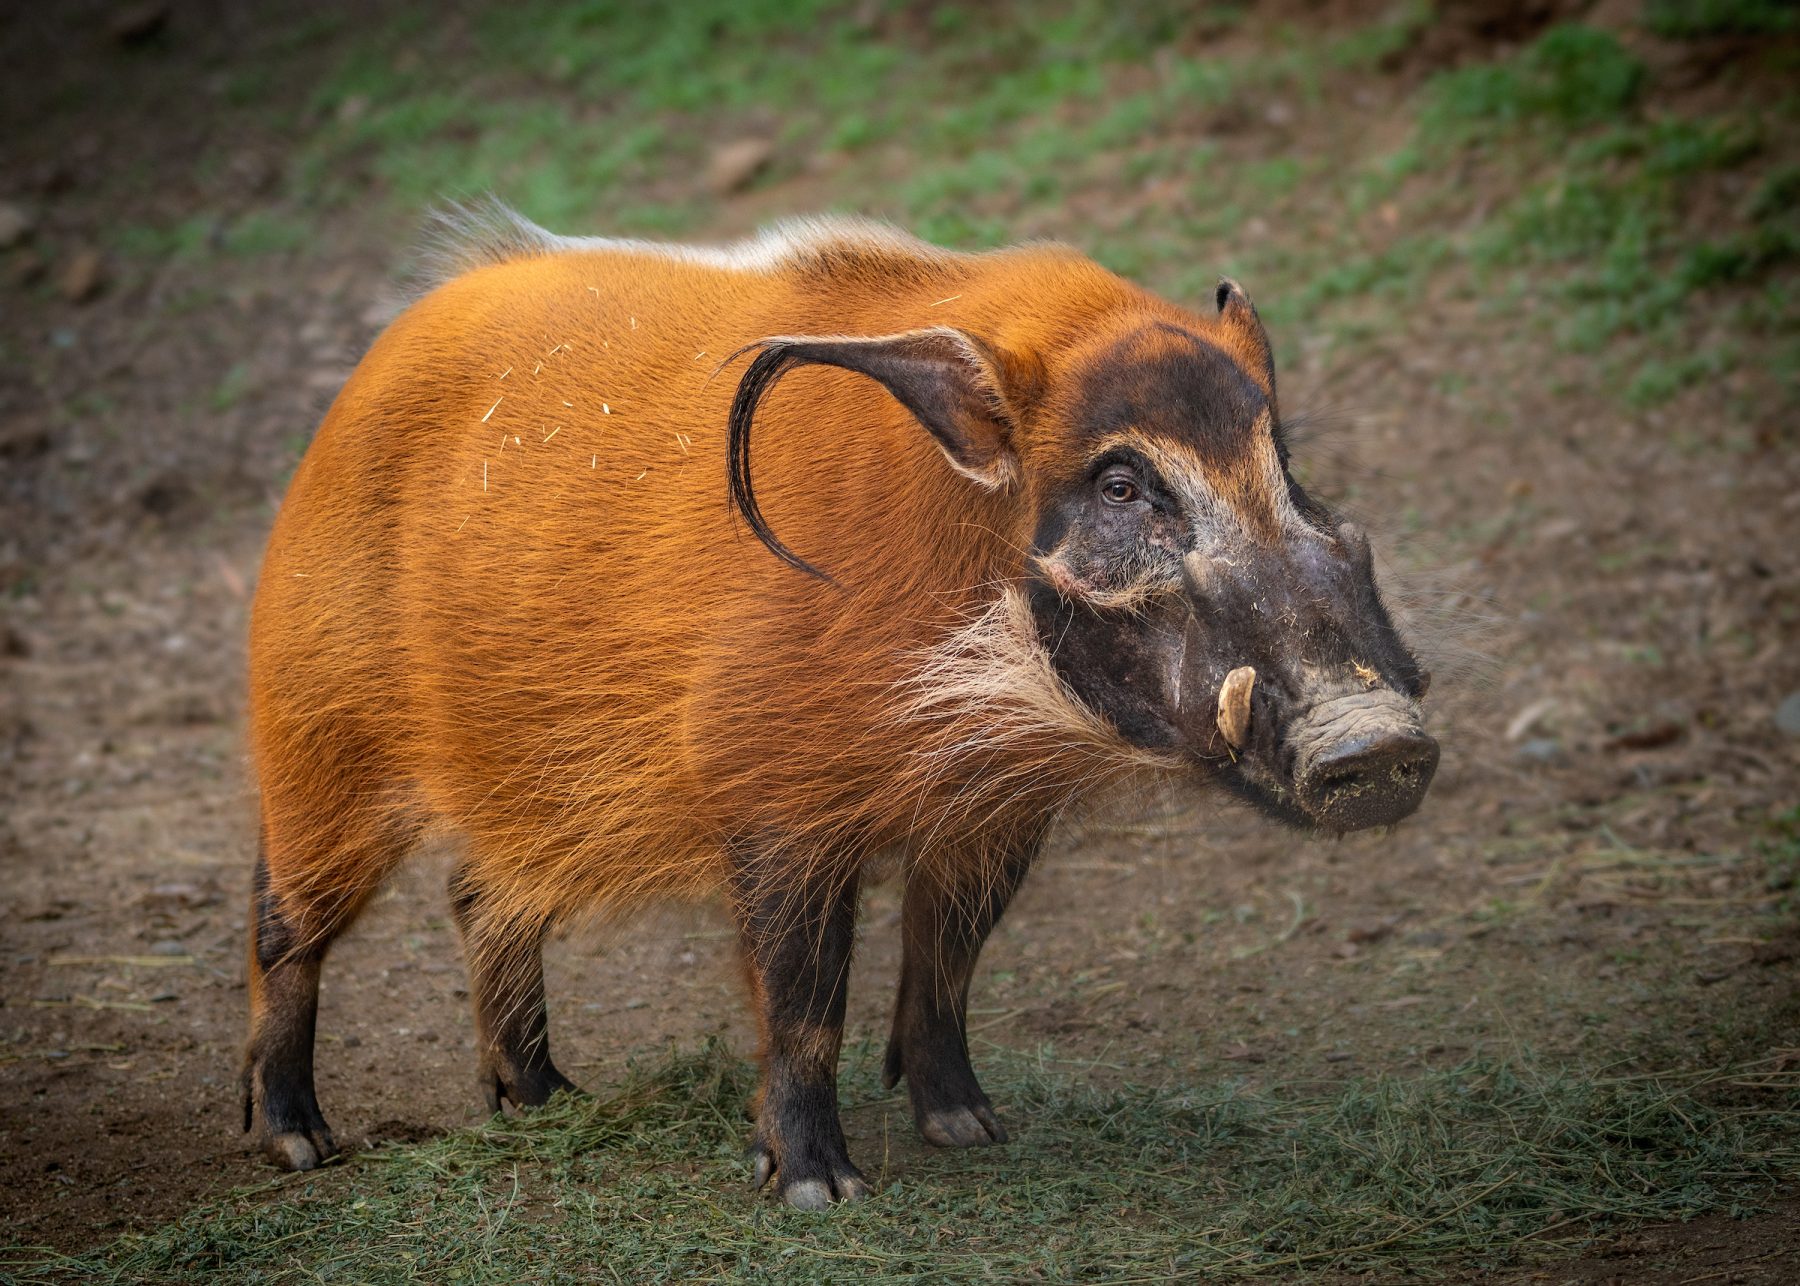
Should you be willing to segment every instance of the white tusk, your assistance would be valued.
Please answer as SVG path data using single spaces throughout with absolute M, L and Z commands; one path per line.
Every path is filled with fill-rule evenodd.
M 1241 749 L 1247 741 L 1251 722 L 1251 699 L 1257 676 L 1253 667 L 1243 666 L 1232 670 L 1226 677 L 1221 687 L 1218 700 L 1217 725 L 1227 744 L 1234 750 Z

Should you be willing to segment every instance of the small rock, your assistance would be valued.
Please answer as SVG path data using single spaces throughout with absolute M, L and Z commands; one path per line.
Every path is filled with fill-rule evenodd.
M 862 0 L 848 15 L 847 24 L 850 29 L 860 34 L 868 34 L 878 31 L 884 14 L 884 6 L 877 0 Z
M 226 715 L 217 694 L 206 688 L 193 688 L 158 694 L 134 706 L 129 713 L 129 721 L 135 725 L 179 727 L 200 727 L 224 722 Z
M 149 948 L 149 954 L 164 957 L 179 957 L 188 954 L 186 946 L 178 940 L 167 939 L 154 942 Z
M 145 0 L 147 2 L 127 5 L 116 11 L 108 26 L 108 31 L 113 40 L 124 45 L 138 45 L 150 40 L 163 30 L 169 17 L 169 6 L 165 0 Z
M 1555 738 L 1542 737 L 1528 739 L 1520 745 L 1516 752 L 1518 759 L 1529 763 L 1550 764 L 1560 761 L 1563 755 L 1561 742 Z
M 1379 921 L 1358 923 L 1348 929 L 1346 936 L 1348 943 L 1363 944 L 1377 942 L 1387 937 L 1392 933 L 1397 922 L 1396 918 L 1390 917 Z
M 176 515 L 196 498 L 192 489 L 185 480 L 173 477 L 165 477 L 151 481 L 139 491 L 136 497 L 139 506 L 147 513 L 157 518 L 168 519 Z
M 38 424 L 15 423 L 0 429 L 0 459 L 25 460 L 44 453 L 52 443 L 48 428 Z
M 1558 700 L 1554 697 L 1543 697 L 1529 703 L 1509 721 L 1504 734 L 1507 741 L 1518 742 L 1530 735 L 1558 706 Z
M 748 187 L 770 162 L 774 153 L 773 145 L 765 139 L 743 139 L 715 148 L 708 164 L 707 182 L 717 195 L 729 195 Z
M 80 175 L 67 157 L 59 155 L 40 164 L 32 173 L 28 181 L 31 190 L 43 196 L 54 197 L 62 195 L 77 187 Z
M 18 204 L 7 201 L 0 201 L 0 250 L 9 249 L 28 238 L 36 225 L 30 212 Z
M 104 285 L 104 264 L 100 251 L 91 247 L 79 251 L 66 263 L 58 281 L 58 288 L 63 297 L 71 303 L 85 303 L 97 296 Z
M 1332 1063 L 1340 1063 L 1349 1061 L 1354 1057 L 1351 1052 L 1342 1050 L 1334 1050 L 1327 1053 L 1325 1057 L 1327 1062 Z
M 351 94 L 341 101 L 336 112 L 339 123 L 350 124 L 355 122 L 368 112 L 370 104 L 368 96 L 360 94 Z
M 43 278 L 48 268 L 47 262 L 42 255 L 28 247 L 18 251 L 9 262 L 7 268 L 7 275 L 12 285 L 20 287 L 27 287 L 35 284 Z
M 1664 747 L 1680 739 L 1686 730 L 1682 722 L 1672 719 L 1663 719 L 1616 735 L 1608 741 L 1607 748 L 1618 750 L 1649 750 Z
M 268 156 L 246 149 L 235 154 L 228 163 L 229 172 L 242 186 L 244 190 L 254 195 L 265 195 L 273 190 L 280 178 L 279 164 Z
M 1779 731 L 1791 737 L 1800 737 L 1800 690 L 1787 695 L 1777 707 L 1774 713 L 1774 722 Z
M 171 915 L 183 910 L 197 909 L 218 905 L 222 900 L 216 889 L 186 882 L 171 882 L 156 885 L 139 899 L 139 905 L 152 914 Z

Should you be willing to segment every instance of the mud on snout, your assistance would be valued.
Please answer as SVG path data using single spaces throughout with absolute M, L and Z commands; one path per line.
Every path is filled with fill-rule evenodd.
M 1315 703 L 1287 725 L 1285 739 L 1295 802 L 1316 828 L 1344 832 L 1397 823 L 1415 811 L 1428 790 L 1440 757 L 1436 740 L 1424 733 L 1418 703 L 1385 688 L 1340 694 Z
M 1397 823 L 1416 811 L 1430 787 L 1439 759 L 1438 743 L 1425 732 L 1419 702 L 1385 687 L 1333 691 L 1293 710 L 1272 694 L 1255 690 L 1254 673 L 1246 669 L 1229 674 L 1219 692 L 1218 727 L 1225 739 L 1240 750 L 1232 783 L 1256 802 L 1290 822 L 1328 832 L 1342 833 Z

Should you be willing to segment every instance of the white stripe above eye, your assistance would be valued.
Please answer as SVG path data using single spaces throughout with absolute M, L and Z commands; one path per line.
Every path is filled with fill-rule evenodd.
M 1147 458 L 1166 485 L 1175 490 L 1189 522 L 1202 545 L 1218 546 L 1234 535 L 1240 535 L 1251 526 L 1213 483 L 1209 469 L 1195 450 L 1185 443 L 1162 436 L 1126 430 L 1103 437 L 1091 453 L 1094 459 L 1114 449 L 1128 448 Z M 1265 409 L 1249 430 L 1249 457 L 1264 474 L 1264 487 L 1280 530 L 1305 531 L 1307 525 L 1293 505 L 1275 447 L 1271 414 Z

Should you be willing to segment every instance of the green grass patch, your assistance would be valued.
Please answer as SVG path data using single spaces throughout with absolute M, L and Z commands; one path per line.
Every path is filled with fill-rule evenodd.
M 1692 38 L 1791 32 L 1800 27 L 1800 18 L 1790 0 L 1649 0 L 1645 12 L 1645 25 L 1658 35 L 1675 38 Z
M 238 405 L 252 390 L 251 372 L 247 363 L 239 362 L 230 367 L 214 387 L 208 398 L 207 405 L 213 413 L 223 413 Z
M 1356 1080 L 1337 1085 L 1102 1086 L 1074 1065 L 1011 1053 L 988 1058 L 987 1080 L 1016 1129 L 1012 1145 L 955 1154 L 904 1148 L 896 1165 L 865 1142 L 859 1159 L 878 1189 L 870 1201 L 820 1216 L 795 1213 L 745 1190 L 744 1109 L 753 1069 L 716 1043 L 636 1069 L 609 1097 L 561 1101 L 523 1119 L 500 1119 L 431 1142 L 366 1152 L 338 1170 L 288 1178 L 199 1209 L 164 1227 L 73 1258 L 6 1257 L 19 1279 L 103 1282 L 194 1280 L 275 1281 L 741 1280 L 811 1282 L 855 1274 L 897 1281 L 1147 1280 L 1265 1274 L 1298 1268 L 1391 1274 L 1504 1266 L 1570 1251 L 1606 1228 L 1720 1211 L 1744 1213 L 1800 1172 L 1800 1094 L 1794 1075 L 1767 1068 L 1705 1074 L 1609 1076 L 1548 1068 L 1527 1059 Z M 851 1057 L 843 1094 L 855 1136 L 905 1128 L 901 1100 L 879 1092 L 874 1051 L 860 1048 Z
M 1422 93 L 1417 140 L 1406 156 L 1411 176 L 1475 158 L 1511 192 L 1487 207 L 1465 234 L 1472 291 L 1549 320 L 1558 341 L 1572 352 L 1614 354 L 1593 370 L 1610 391 L 1632 406 L 1654 406 L 1692 385 L 1731 373 L 1739 359 L 1739 345 L 1700 340 L 1712 319 L 1693 305 L 1695 296 L 1724 287 L 1762 285 L 1785 295 L 1800 249 L 1800 221 L 1793 198 L 1800 187 L 1791 163 L 1767 164 L 1794 126 L 1795 103 L 1784 99 L 1703 117 L 1656 114 L 1643 103 L 1646 69 L 1609 34 L 1577 25 L 1555 26 L 1511 59 L 1435 76 Z
M 606 0 L 532 5 L 484 15 L 476 24 L 483 63 L 468 77 L 445 79 L 434 43 L 451 38 L 401 21 L 370 33 L 316 91 L 314 109 L 328 118 L 303 155 L 300 189 L 332 205 L 353 200 L 363 175 L 373 175 L 396 204 L 414 208 L 446 195 L 494 190 L 510 195 L 534 218 L 567 224 L 620 226 L 620 213 L 643 202 L 642 187 L 698 165 L 722 118 L 737 118 L 750 133 L 779 118 L 782 136 L 854 151 L 898 138 L 922 155 L 953 158 L 993 146 L 998 133 L 1071 102 L 1099 102 L 1108 64 L 1159 45 L 1179 26 L 1175 5 L 1151 6 L 1133 19 L 1092 0 L 1049 7 L 1031 23 L 993 23 L 953 8 L 934 13 L 930 32 L 895 33 L 874 13 L 834 0 L 695 3 L 669 12 Z
M 251 211 L 232 221 L 212 215 L 196 215 L 168 223 L 131 223 L 116 230 L 111 238 L 112 247 L 125 257 L 148 261 L 201 260 L 220 252 L 247 257 L 301 251 L 308 243 L 312 233 L 306 223 L 292 215 L 264 209 Z
M 1644 83 L 1645 67 L 1608 32 L 1574 23 L 1552 27 L 1517 56 L 1502 62 L 1476 64 L 1435 77 L 1423 121 L 1427 131 L 1452 138 L 1492 137 L 1517 126 L 1536 126 L 1555 131 L 1577 129 L 1614 119 L 1633 106 Z
M 1595 25 L 1557 24 L 1515 52 L 1432 76 L 1400 109 L 1399 130 L 1377 128 L 1398 88 L 1360 94 L 1437 20 L 1431 4 L 1403 0 L 1365 24 L 1256 24 L 1254 7 L 1057 0 L 1022 11 L 831 0 L 700 0 L 670 11 L 612 0 L 522 0 L 521 4 L 440 22 L 420 8 L 349 28 L 322 25 L 293 39 L 333 41 L 337 61 L 304 92 L 254 101 L 254 75 L 225 87 L 232 105 L 296 139 L 285 189 L 267 210 L 119 229 L 111 243 L 136 260 L 301 252 L 322 210 L 383 209 L 398 231 L 436 201 L 494 193 L 558 232 L 705 237 L 731 209 L 702 181 L 713 146 L 745 135 L 771 139 L 776 153 L 758 184 L 797 184 L 795 212 L 839 208 L 891 218 L 932 242 L 977 249 L 1044 234 L 1064 236 L 1123 274 L 1201 309 L 1221 271 L 1245 280 L 1274 329 L 1282 363 L 1309 332 L 1346 360 L 1431 296 L 1476 300 L 1510 334 L 1601 359 L 1554 375 L 1570 390 L 1645 408 L 1758 364 L 1786 389 L 1800 386 L 1800 344 L 1759 340 L 1793 334 L 1791 293 L 1800 264 L 1800 98 L 1760 93 L 1706 117 L 1673 108 L 1629 43 Z M 1777 30 L 1785 9 L 1751 0 L 1664 0 L 1645 11 L 1650 30 L 1678 35 Z M 1370 129 L 1345 135 L 1330 125 L 1365 102 Z M 1729 335 L 1701 298 L 1736 308 Z
M 1406 0 L 1395 5 L 1373 22 L 1333 39 L 1328 49 L 1328 58 L 1336 67 L 1352 70 L 1376 70 L 1387 60 L 1404 52 L 1433 19 L 1433 5 L 1427 0 Z
M 1006 21 L 975 7 L 943 6 L 925 14 L 840 0 L 729 5 L 703 0 L 670 14 L 608 0 L 527 4 L 460 24 L 432 24 L 409 12 L 364 29 L 310 94 L 308 132 L 296 155 L 289 195 L 315 207 L 366 204 L 372 189 L 390 208 L 410 214 L 441 198 L 496 191 L 537 220 L 573 231 L 675 231 L 708 221 L 711 199 L 692 182 L 714 142 L 740 134 L 771 134 L 780 144 L 774 176 L 823 151 L 833 159 L 833 187 L 867 211 L 896 217 L 965 245 L 986 244 L 990 228 L 1053 210 L 1075 190 L 1142 181 L 1167 161 L 1170 138 L 1186 138 L 1191 156 L 1176 162 L 1176 174 L 1197 172 L 1208 114 L 1277 93 L 1319 102 L 1325 77 L 1355 74 L 1406 45 L 1430 15 L 1425 4 L 1404 4 L 1369 25 L 1280 35 L 1274 48 L 1223 58 L 1192 42 L 1197 32 L 1220 33 L 1241 21 L 1240 6 L 1193 7 L 1168 0 L 1124 8 L 1097 0 L 1060 0 Z M 1238 185 L 1263 202 L 1291 195 L 1303 177 L 1293 161 L 1271 156 Z M 660 211 L 652 229 L 635 221 L 645 207 Z
M 1800 804 L 1771 816 L 1768 824 L 1769 836 L 1757 842 L 1757 851 L 1766 864 L 1766 884 L 1771 892 L 1783 894 L 1775 908 L 1779 914 L 1788 915 L 1800 909 Z

